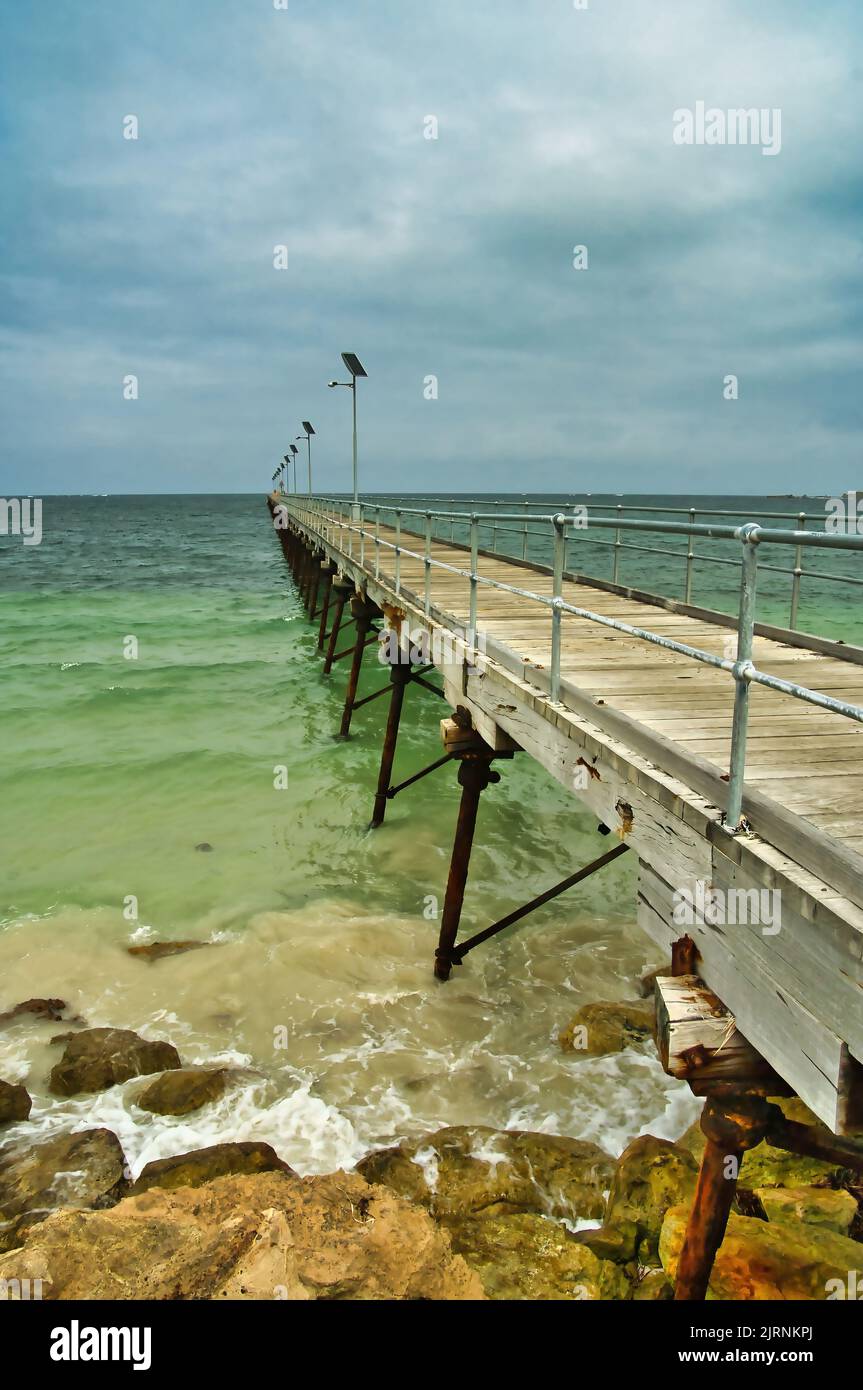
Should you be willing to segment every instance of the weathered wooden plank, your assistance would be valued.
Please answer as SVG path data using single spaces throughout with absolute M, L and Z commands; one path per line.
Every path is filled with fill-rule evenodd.
M 825 1123 L 839 1133 L 845 1106 L 844 1094 L 839 1093 L 848 1059 L 844 1041 L 790 994 L 778 990 L 773 979 L 737 937 L 732 949 L 722 935 L 697 921 L 685 926 L 673 922 L 673 888 L 646 864 L 640 864 L 637 919 L 639 925 L 664 952 L 670 952 L 672 944 L 682 933 L 691 936 L 698 946 L 698 973 L 731 1011 L 741 1032 Z
M 728 1080 L 741 1081 L 757 1079 L 770 1075 L 773 1071 L 737 1028 L 734 1018 L 697 975 L 659 976 L 655 982 L 657 1048 L 664 1068 L 669 1074 L 684 1080 Z

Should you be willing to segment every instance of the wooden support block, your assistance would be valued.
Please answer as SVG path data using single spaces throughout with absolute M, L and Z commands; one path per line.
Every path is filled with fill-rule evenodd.
M 729 1081 L 757 1079 L 769 1075 L 772 1069 L 737 1029 L 734 1018 L 697 975 L 658 976 L 655 983 L 657 1022 L 657 1042 L 663 1067 L 671 1075 L 687 1081 L 725 1080 Z
M 440 721 L 441 736 L 444 749 L 448 752 L 456 753 L 483 746 L 484 742 L 480 735 L 474 730 L 469 721 L 465 721 L 457 712 L 456 716 L 445 718 Z

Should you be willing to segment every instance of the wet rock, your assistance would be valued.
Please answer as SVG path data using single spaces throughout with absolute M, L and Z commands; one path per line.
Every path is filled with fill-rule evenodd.
M 135 1104 L 152 1113 L 167 1115 L 184 1115 L 196 1111 L 204 1105 L 220 1098 L 226 1090 L 228 1074 L 226 1069 L 181 1069 L 163 1073 L 147 1086 L 135 1099 Z
M 619 1003 L 595 1003 L 582 1007 L 558 1037 L 563 1051 L 575 1051 L 587 1056 L 598 1056 L 618 1052 L 631 1045 L 641 1043 L 653 1037 L 655 1023 L 655 1003 L 651 1000 L 627 1001 Z
M 180 1067 L 180 1058 L 175 1048 L 167 1042 L 145 1040 L 132 1031 L 107 1028 L 93 1028 L 68 1037 L 62 1059 L 52 1068 L 49 1089 L 55 1094 L 65 1096 L 100 1091 L 136 1076 Z
M 226 1175 L 255 1174 L 278 1171 L 293 1175 L 292 1170 L 275 1152 L 270 1145 L 262 1142 L 220 1143 L 219 1144 L 147 1163 L 129 1191 L 130 1195 L 137 1195 L 155 1187 L 172 1190 L 182 1187 L 196 1187 Z
M 640 1235 L 638 1225 L 633 1221 L 621 1219 L 614 1225 L 606 1225 L 578 1232 L 573 1239 L 589 1248 L 600 1259 L 623 1264 L 631 1262 L 635 1257 L 639 1245 Z
M 496 1300 L 626 1300 L 631 1294 L 630 1282 L 615 1263 L 599 1258 L 591 1249 L 579 1242 L 559 1223 L 534 1213 L 466 1218 L 448 1226 L 453 1248 L 479 1276 L 487 1297 Z
M 668 1141 L 648 1135 L 632 1140 L 619 1159 L 609 1194 L 605 1217 L 605 1226 L 614 1226 L 627 1233 L 633 1224 L 637 1231 L 637 1253 L 641 1264 L 656 1264 L 658 1260 L 657 1246 L 664 1216 L 669 1207 L 681 1203 L 690 1204 L 696 1183 L 698 1164 L 689 1151 Z
M 40 1222 L 54 1210 L 65 1207 L 87 1207 L 114 1203 L 126 1188 L 124 1155 L 120 1143 L 110 1130 L 99 1128 L 60 1136 L 34 1145 L 19 1145 L 0 1154 L 0 1250 L 15 1249 L 31 1226 Z
M 843 1179 L 845 1171 L 840 1164 L 795 1154 L 763 1142 L 744 1154 L 740 1175 L 740 1185 L 749 1189 L 765 1187 L 783 1187 L 832 1186 Z M 826 1128 L 798 1098 L 778 1097 L 771 1102 L 780 1107 L 788 1120 L 814 1125 L 825 1133 L 830 1133 Z M 700 1163 L 706 1141 L 699 1123 L 695 1122 L 678 1141 L 679 1145 L 691 1151 Z
M 643 1277 L 633 1288 L 632 1297 L 633 1301 L 672 1301 L 674 1296 L 674 1288 L 673 1284 L 661 1269 L 649 1269 Z
M 857 1201 L 849 1192 L 815 1187 L 795 1188 L 759 1188 L 754 1191 L 769 1221 L 774 1222 L 784 1221 L 801 1222 L 825 1227 L 847 1237 L 857 1214 Z
M 848 1297 L 850 1273 L 863 1269 L 863 1247 L 858 1243 L 825 1228 L 801 1223 L 768 1222 L 731 1214 L 726 1234 L 717 1255 L 709 1287 L 713 1298 L 729 1300 L 822 1300 Z M 663 1224 L 659 1247 L 663 1267 L 671 1279 L 675 1277 L 689 1213 L 687 1206 L 675 1206 L 668 1211 Z
M 24 1085 L 8 1083 L 0 1078 L 0 1125 L 26 1120 L 30 1113 L 32 1101 Z
M 18 1004 L 10 1010 L 0 1013 L 0 1026 L 29 1016 L 38 1020 L 46 1019 L 54 1021 L 62 1020 L 68 1006 L 65 1001 L 58 999 L 49 999 L 33 998 Z
M 669 962 L 664 965 L 656 968 L 644 974 L 638 982 L 639 995 L 643 998 L 653 998 L 657 978 L 669 976 L 672 974 L 672 966 Z
M 384 1184 L 405 1197 L 426 1206 L 434 1216 L 443 1221 L 476 1214 L 494 1215 L 530 1212 L 568 1219 L 600 1218 L 604 1204 L 602 1195 L 614 1170 L 614 1161 L 595 1144 L 572 1139 L 520 1131 L 500 1131 L 477 1126 L 446 1128 L 416 1141 L 370 1154 L 356 1166 L 367 1180 Z
M 203 948 L 213 943 L 198 941 L 172 941 L 170 942 L 155 942 L 143 945 L 133 946 L 127 946 L 127 951 L 131 956 L 146 960 L 151 963 L 164 958 Z
M 45 1299 L 191 1300 L 461 1300 L 485 1298 L 480 1280 L 451 1248 L 447 1234 L 437 1228 L 426 1212 L 405 1202 L 386 1189 L 370 1186 L 355 1174 L 340 1173 L 304 1179 L 282 1172 L 219 1178 L 199 1188 L 149 1192 L 123 1201 L 108 1211 L 57 1214 L 42 1224 L 21 1250 L 0 1259 L 0 1278 L 42 1278 Z

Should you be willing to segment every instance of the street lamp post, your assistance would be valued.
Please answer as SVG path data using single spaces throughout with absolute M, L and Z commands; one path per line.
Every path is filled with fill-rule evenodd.
M 315 434 L 315 430 L 308 421 L 302 422 L 308 449 L 308 494 L 310 498 L 312 494 L 312 478 L 311 455 L 311 437 Z
M 297 493 L 296 462 L 298 451 L 295 444 L 293 442 L 290 446 L 291 460 L 293 464 L 293 489 L 295 496 Z
M 285 474 L 285 489 L 286 493 L 290 494 L 290 459 L 289 455 L 285 455 L 283 461 L 283 466 Z
M 344 363 L 351 376 L 351 380 L 347 382 L 330 381 L 329 387 L 343 386 L 352 389 L 353 401 L 353 499 L 352 520 L 359 520 L 358 481 L 358 446 L 357 423 L 357 402 L 356 383 L 358 377 L 367 377 L 367 373 L 355 353 L 343 352 L 342 357 Z

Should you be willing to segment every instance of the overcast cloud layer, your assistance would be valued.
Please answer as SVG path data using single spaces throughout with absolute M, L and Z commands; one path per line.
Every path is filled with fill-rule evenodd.
M 584 11 L 563 0 L 291 0 L 285 12 L 268 0 L 66 0 L 13 4 L 2 4 L 3 267 L 0 348 L 5 426 L 0 493 L 252 491 L 264 485 L 305 417 L 316 425 L 316 485 L 338 491 L 350 486 L 350 397 L 325 385 L 341 373 L 340 349 L 358 351 L 371 375 L 361 386 L 361 486 L 367 490 L 826 492 L 863 484 L 860 442 L 863 9 L 855 0 L 592 0 Z M 712 107 L 782 108 L 782 152 L 766 158 L 758 147 L 679 147 L 672 140 L 674 111 L 702 100 Z M 573 269 L 574 245 L 588 246 L 589 271 Z M 273 269 L 273 246 L 289 246 L 288 270 Z M 139 377 L 139 400 L 122 399 L 127 374 Z M 123 118 L 139 117 L 139 140 L 123 139 Z M 739 376 L 739 400 L 723 399 L 727 375 Z M 428 115 L 438 119 L 438 140 L 423 138 Z M 439 378 L 439 399 L 424 398 L 429 375 Z

